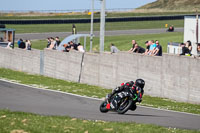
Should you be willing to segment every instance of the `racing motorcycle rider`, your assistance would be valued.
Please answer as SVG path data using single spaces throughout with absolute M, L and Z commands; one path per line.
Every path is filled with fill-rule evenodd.
M 132 81 L 126 83 L 122 83 L 121 86 L 118 87 L 114 89 L 113 90 L 111 94 L 108 94 L 108 101 L 109 103 L 113 95 L 122 91 L 129 91 L 131 88 L 136 95 L 135 99 L 133 99 L 137 102 L 141 102 L 142 100 L 142 98 L 144 91 L 143 89 L 145 85 L 145 81 L 142 79 L 137 79 L 135 82 L 135 83 Z M 136 105 L 135 104 L 132 108 L 131 106 L 131 110 L 135 110 L 136 109 Z

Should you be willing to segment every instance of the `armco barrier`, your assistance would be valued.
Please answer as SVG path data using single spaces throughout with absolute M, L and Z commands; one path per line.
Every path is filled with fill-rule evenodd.
M 89 23 L 92 21 L 89 19 L 57 19 L 53 20 L 53 19 L 48 20 L 44 20 L 38 19 L 40 20 L 0 20 L 0 24 L 62 24 L 73 23 L 71 24 L 78 23 Z M 136 21 L 147 21 L 164 20 L 171 20 L 184 19 L 184 16 L 186 15 L 176 15 L 174 16 L 158 16 L 142 17 L 132 17 L 116 18 L 106 18 L 106 22 L 119 22 Z M 95 18 L 94 21 L 94 23 L 100 22 L 100 19 Z
M 196 103 L 200 104 L 200 70 L 199 72 L 200 64 L 200 59 L 195 59 L 191 57 L 184 56 L 180 56 L 165 54 L 161 57 L 157 57 L 147 56 L 143 55 L 124 52 L 120 52 L 116 54 L 110 54 L 104 53 L 100 54 L 88 53 L 82 53 L 74 51 L 70 51 L 69 53 L 65 53 L 57 51 L 47 50 L 42 51 L 38 50 L 29 51 L 25 50 L 17 49 L 17 48 L 13 50 L 0 47 L 0 67 L 8 68 L 27 72 L 35 74 L 42 74 L 51 77 L 66 80 L 90 84 L 100 86 L 111 89 L 122 83 L 130 80 L 134 80 L 138 78 L 142 78 L 146 81 L 145 90 L 145 94 L 161 97 L 168 98 L 179 101 L 185 102 Z

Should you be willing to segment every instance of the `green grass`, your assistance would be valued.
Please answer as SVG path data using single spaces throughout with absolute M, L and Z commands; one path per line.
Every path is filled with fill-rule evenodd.
M 105 47 L 104 45 L 105 51 L 110 51 L 110 43 L 114 43 L 121 51 L 128 51 L 131 47 L 131 40 L 135 39 L 139 45 L 145 48 L 146 47 L 144 43 L 145 41 L 150 40 L 159 40 L 161 45 L 162 45 L 163 51 L 163 52 L 167 52 L 167 46 L 168 42 L 182 42 L 183 40 L 183 33 L 175 32 L 174 33 L 170 33 L 154 34 L 135 35 L 130 35 L 112 36 L 106 36 L 105 39 Z M 33 41 L 32 43 L 32 47 L 38 49 L 42 50 L 46 47 L 47 43 L 45 40 L 40 40 L 38 41 Z M 99 38 L 97 37 L 94 38 L 93 47 L 93 51 L 99 51 Z M 89 51 L 89 41 L 87 41 L 87 51 Z M 83 44 L 83 40 L 81 40 L 82 45 Z M 90 38 L 86 39 L 89 40 L 89 39 Z
M 106 25 L 106 30 L 122 30 L 141 29 L 150 29 L 161 28 L 165 28 L 165 24 L 174 25 L 176 29 L 176 27 L 183 27 L 184 25 L 184 20 L 165 20 L 161 21 L 143 21 L 125 22 L 107 22 Z M 6 25 L 7 28 L 12 28 L 16 30 L 16 33 L 35 33 L 54 32 L 71 32 L 72 30 L 72 24 L 31 24 L 29 25 Z M 90 23 L 83 24 L 77 23 L 79 24 L 75 24 L 78 32 L 83 31 L 90 31 Z M 100 24 L 98 23 L 94 23 L 94 31 L 99 31 Z
M 100 87 L 84 84 L 82 84 L 74 82 L 70 82 L 62 80 L 50 78 L 51 77 L 47 77 L 36 75 L 32 75 L 25 73 L 2 68 L 0 68 L 0 78 L 12 80 L 19 83 L 26 84 L 38 87 L 43 88 L 54 90 L 58 90 L 60 91 L 72 93 L 90 97 L 101 98 L 105 97 L 106 95 L 107 94 L 111 92 L 111 89 L 107 89 Z M 151 97 L 146 95 L 144 95 L 142 105 L 147 106 L 158 108 L 166 109 L 184 112 L 192 113 L 196 114 L 200 114 L 200 105 L 195 104 L 183 103 L 167 99 L 155 97 Z
M 57 133 L 63 133 L 67 132 L 74 133 L 102 133 L 106 132 L 115 133 L 139 133 L 137 132 L 146 133 L 179 133 L 199 133 L 200 131 L 189 130 L 185 130 L 173 128 L 167 128 L 159 126 L 147 124 L 139 124 L 132 122 L 110 122 L 94 120 L 85 120 L 67 117 L 68 116 L 45 116 L 37 115 L 29 113 L 17 112 L 12 112 L 5 110 L 0 110 L 0 132 L 3 133 Z

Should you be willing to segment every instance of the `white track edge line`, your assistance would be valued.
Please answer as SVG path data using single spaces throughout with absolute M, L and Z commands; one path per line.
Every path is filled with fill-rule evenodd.
M 19 83 L 5 79 L 2 79 L 0 78 L 1 81 L 6 81 L 4 82 L 12 83 L 18 85 L 25 86 L 27 87 L 36 89 L 41 90 L 54 92 L 59 93 L 70 95 L 84 98 L 96 100 L 100 101 L 104 101 L 102 99 L 96 98 L 85 96 L 80 95 L 66 92 L 61 91 L 57 90 L 46 89 L 42 88 L 35 87 L 33 86 L 20 83 Z M 191 115 L 200 116 L 199 114 L 194 114 L 185 112 L 181 112 L 172 110 L 163 109 L 151 107 L 146 106 L 138 105 L 139 107 L 153 109 L 162 111 L 171 112 L 186 114 Z

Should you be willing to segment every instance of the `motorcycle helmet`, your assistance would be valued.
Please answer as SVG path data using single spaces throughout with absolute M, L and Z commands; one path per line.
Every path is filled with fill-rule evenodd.
M 137 79 L 135 82 L 136 86 L 138 86 L 142 88 L 144 88 L 145 82 L 143 79 Z

